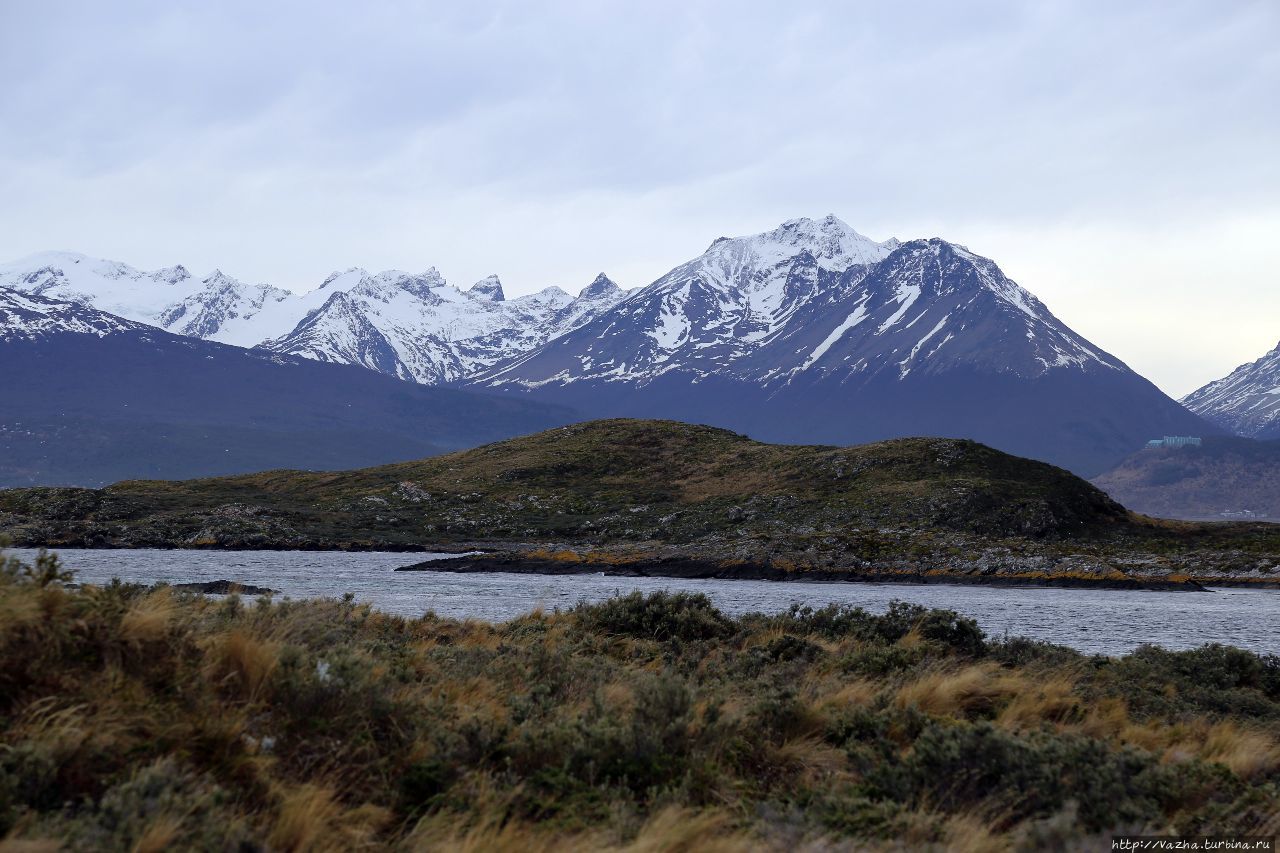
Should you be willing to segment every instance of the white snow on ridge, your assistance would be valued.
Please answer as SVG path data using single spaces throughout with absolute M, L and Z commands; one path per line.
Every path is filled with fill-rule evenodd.
M 21 293 L 7 288 L 0 288 L 0 341 L 35 340 L 50 334 L 61 333 L 82 334 L 103 337 L 118 332 L 147 328 L 145 326 L 104 312 L 99 312 L 79 305 Z
M 946 315 L 934 327 L 934 328 L 918 341 L 914 346 L 908 356 L 899 363 L 900 367 L 900 378 L 905 378 L 910 372 L 911 368 L 907 366 L 917 355 L 927 342 L 945 326 L 950 316 Z M 937 351 L 937 347 L 931 354 Z
M 808 369 L 828 351 L 832 345 L 845 335 L 850 330 L 855 327 L 865 319 L 867 315 L 865 305 L 869 295 L 865 295 L 851 314 L 830 333 L 818 346 L 814 348 L 799 369 L 803 371 Z
M 894 297 L 901 302 L 896 312 L 883 322 L 878 328 L 876 334 L 882 334 L 901 320 L 906 313 L 921 295 L 922 289 L 920 285 L 899 285 Z

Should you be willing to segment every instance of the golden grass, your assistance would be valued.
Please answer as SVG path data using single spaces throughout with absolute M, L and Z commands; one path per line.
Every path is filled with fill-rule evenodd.
M 998 851 L 1011 849 L 1012 845 L 1008 839 L 992 830 L 989 819 L 980 815 L 962 813 L 948 817 L 943 825 L 944 847 L 948 853 L 994 853 Z
M 694 811 L 673 806 L 658 811 L 641 826 L 634 839 L 628 842 L 619 842 L 600 832 L 556 833 L 527 822 L 506 819 L 501 810 L 490 811 L 478 819 L 468 822 L 459 816 L 445 813 L 429 816 L 418 823 L 405 846 L 408 850 L 441 853 L 746 853 L 764 848 L 760 841 L 734 828 L 726 815 L 718 811 Z
M 499 816 L 487 816 L 470 825 L 463 824 L 460 819 L 450 815 L 439 815 L 421 820 L 405 844 L 407 850 L 437 853 L 531 853 L 576 853 L 604 849 L 588 837 L 568 837 L 538 830 L 525 822 L 505 821 Z
M 873 682 L 861 679 L 841 683 L 834 692 L 819 694 L 811 704 L 811 709 L 816 713 L 825 715 L 852 706 L 868 706 L 880 692 L 880 686 Z
M 228 633 L 215 637 L 207 652 L 208 674 L 211 680 L 237 687 L 243 698 L 257 698 L 269 677 L 278 665 L 280 648 L 278 643 L 258 639 L 241 630 L 234 630 Z
M 183 818 L 173 815 L 161 815 L 154 819 L 136 842 L 133 848 L 133 853 L 162 853 L 169 850 L 178 849 L 176 846 L 183 833 Z
M 706 811 L 696 812 L 676 807 L 668 807 L 658 812 L 647 821 L 634 841 L 620 849 L 626 853 L 735 853 L 759 849 L 759 845 L 750 836 L 733 830 L 727 817 L 719 811 Z
M 177 611 L 176 605 L 170 587 L 161 587 L 134 602 L 122 617 L 120 625 L 120 635 L 123 640 L 132 644 L 139 645 L 162 640 L 167 636 Z
M 330 831 L 338 816 L 341 809 L 332 792 L 326 788 L 305 785 L 285 795 L 268 838 L 271 849 L 289 852 L 329 849 L 333 842 Z
M 800 774 L 807 782 L 812 783 L 848 768 L 848 759 L 844 751 L 824 742 L 817 736 L 803 736 L 787 740 L 771 750 L 770 761 L 783 772 Z
M 1060 674 L 1029 682 L 1003 707 L 997 717 L 998 724 L 1009 729 L 1035 728 L 1045 723 L 1055 723 L 1060 724 L 1078 721 L 1083 718 L 1085 712 L 1083 703 L 1075 693 L 1075 680 L 1072 676 Z
M 1243 728 L 1231 722 L 1221 722 L 1211 725 L 1199 754 L 1203 759 L 1225 765 L 1234 773 L 1244 779 L 1251 779 L 1262 774 L 1269 773 L 1280 767 L 1280 747 L 1273 738 L 1261 732 Z
M 11 839 L 0 839 L 0 853 L 58 853 L 66 848 L 60 841 L 43 839 Z
M 80 749 L 94 734 L 103 735 L 106 727 L 100 724 L 92 726 L 88 719 L 89 709 L 86 704 L 63 706 L 52 696 L 32 703 L 25 709 L 12 728 L 12 734 L 20 734 L 32 741 L 41 743 L 57 757 L 70 755 Z
M 930 714 L 961 716 L 976 712 L 993 710 L 1001 701 L 1029 690 L 1029 686 L 1025 679 L 1015 674 L 1002 671 L 997 664 L 981 663 L 954 668 L 941 668 L 928 671 L 921 677 L 900 687 L 894 701 L 900 708 L 913 707 Z
M 6 642 L 11 637 L 30 627 L 38 626 L 44 618 L 44 610 L 40 601 L 41 591 L 35 588 L 28 588 L 15 592 L 11 591 L 0 597 L 0 643 Z

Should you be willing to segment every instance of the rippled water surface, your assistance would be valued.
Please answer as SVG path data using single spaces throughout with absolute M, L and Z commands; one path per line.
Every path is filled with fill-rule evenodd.
M 349 592 L 385 611 L 412 617 L 430 611 L 446 616 L 502 621 L 537 608 L 566 608 L 581 600 L 596 601 L 629 591 L 682 590 L 704 592 L 726 613 L 783 611 L 795 603 L 819 606 L 838 601 L 881 613 L 894 599 L 952 609 L 975 619 L 989 634 L 1022 636 L 1059 643 L 1092 653 L 1122 654 L 1145 642 L 1177 649 L 1218 641 L 1264 653 L 1280 653 L 1280 591 L 1222 589 L 1206 593 L 821 583 L 608 577 L 596 575 L 550 576 L 504 574 L 396 573 L 393 569 L 441 555 L 389 553 L 139 550 L 64 550 L 59 555 L 83 583 L 103 583 L 114 577 L 139 583 L 227 580 L 273 588 L 290 597 L 340 596 Z M 35 552 L 17 549 L 11 552 L 29 559 Z

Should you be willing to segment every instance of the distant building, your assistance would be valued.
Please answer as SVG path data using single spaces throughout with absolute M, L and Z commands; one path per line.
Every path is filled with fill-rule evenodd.
M 1193 446 L 1198 447 L 1202 445 L 1202 439 L 1199 437 L 1185 436 L 1166 436 L 1161 439 L 1155 439 L 1148 441 L 1146 447 L 1150 449 L 1166 447 L 1173 448 L 1180 447 Z

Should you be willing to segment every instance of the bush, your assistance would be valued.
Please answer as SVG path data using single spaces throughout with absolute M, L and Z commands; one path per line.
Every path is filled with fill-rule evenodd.
M 766 619 L 767 623 L 786 631 L 801 634 L 815 634 L 833 640 L 852 638 L 874 643 L 895 643 L 915 629 L 923 638 L 959 654 L 978 657 L 986 651 L 985 636 L 975 621 L 949 610 L 930 610 L 918 605 L 894 600 L 883 615 L 872 614 L 860 607 L 838 604 L 833 604 L 817 609 L 808 606 L 794 605 L 784 614 Z
M 724 637 L 733 632 L 733 624 L 717 610 L 705 594 L 681 592 L 671 593 L 663 591 L 646 595 L 637 591 L 597 604 L 580 603 L 571 612 L 585 630 L 607 634 L 660 641 L 676 640 L 690 642 Z

